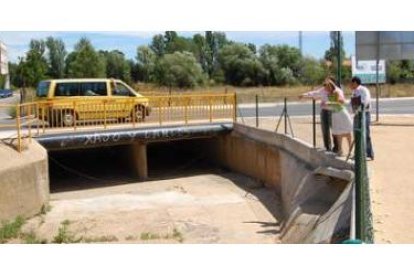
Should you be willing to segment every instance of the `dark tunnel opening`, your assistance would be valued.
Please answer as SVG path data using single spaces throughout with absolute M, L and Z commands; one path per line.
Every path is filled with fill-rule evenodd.
M 50 190 L 52 193 L 97 188 L 139 182 L 131 158 L 131 145 L 117 146 L 49 152 L 49 162 Z M 198 140 L 186 140 L 154 143 L 147 146 L 148 181 L 155 180 L 166 179 L 212 172 L 219 169 L 214 163 L 210 161 L 206 154 L 206 143 L 209 139 L 202 139 Z

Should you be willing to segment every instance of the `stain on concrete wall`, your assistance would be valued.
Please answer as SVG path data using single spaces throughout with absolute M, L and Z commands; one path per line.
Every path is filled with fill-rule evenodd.
M 13 219 L 18 216 L 29 217 L 39 213 L 43 205 L 47 205 L 49 198 L 49 184 L 48 161 L 46 150 L 36 142 L 32 141 L 28 146 L 28 148 L 21 153 L 19 153 L 13 149 L 6 147 L 0 147 L 0 220 L 8 220 Z

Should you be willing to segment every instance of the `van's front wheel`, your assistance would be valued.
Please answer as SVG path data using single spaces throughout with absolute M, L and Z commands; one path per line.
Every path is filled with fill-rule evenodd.
M 61 119 L 63 127 L 71 127 L 75 125 L 76 119 L 76 114 L 71 110 L 65 110 L 62 115 L 62 117 Z

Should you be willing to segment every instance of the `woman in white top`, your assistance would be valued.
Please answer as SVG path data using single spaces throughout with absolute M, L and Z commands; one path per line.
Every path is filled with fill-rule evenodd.
M 351 147 L 352 134 L 353 126 L 351 117 L 345 106 L 345 99 L 343 91 L 338 87 L 331 80 L 327 79 L 324 83 L 325 89 L 329 92 L 328 96 L 328 100 L 326 103 L 329 107 L 332 113 L 332 133 L 336 140 L 338 144 L 338 154 L 342 156 L 342 141 L 345 136 L 348 142 L 349 150 Z

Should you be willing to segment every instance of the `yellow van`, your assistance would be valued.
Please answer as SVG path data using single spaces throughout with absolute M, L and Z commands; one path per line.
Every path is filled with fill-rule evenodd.
M 141 122 L 150 114 L 151 109 L 149 105 L 149 99 L 141 95 L 125 83 L 120 80 L 114 79 L 56 79 L 41 81 L 38 86 L 36 93 L 36 97 L 39 102 L 39 116 L 42 120 L 46 120 L 50 126 L 57 126 L 68 127 L 87 122 L 94 121 L 112 121 L 110 120 Z

